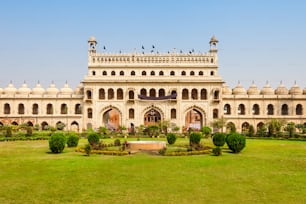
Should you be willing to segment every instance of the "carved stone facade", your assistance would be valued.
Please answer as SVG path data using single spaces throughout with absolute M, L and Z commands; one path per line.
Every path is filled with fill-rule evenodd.
M 66 123 L 66 129 L 79 131 L 89 128 L 98 128 L 102 126 L 115 130 L 122 126 L 133 128 L 142 125 L 150 125 L 169 120 L 170 126 L 178 126 L 182 132 L 190 128 L 199 129 L 203 126 L 210 126 L 212 121 L 223 116 L 227 119 L 227 123 L 234 123 L 239 131 L 250 125 L 257 127 L 272 118 L 280 118 L 297 123 L 305 123 L 306 119 L 303 109 L 306 104 L 306 89 L 302 90 L 295 84 L 289 91 L 282 84 L 274 91 L 268 84 L 260 91 L 254 83 L 247 91 L 239 84 L 233 89 L 227 87 L 218 72 L 217 39 L 213 36 L 210 41 L 210 50 L 206 53 L 181 53 L 173 52 L 162 54 L 153 51 L 149 53 L 126 53 L 111 54 L 103 52 L 98 54 L 96 49 L 97 41 L 93 36 L 88 41 L 88 73 L 80 85 L 74 91 L 66 84 L 59 90 L 52 84 L 46 89 L 42 88 L 39 83 L 31 90 L 25 83 L 17 90 L 11 82 L 6 88 L 0 90 L 0 124 L 16 124 L 27 123 L 31 125 L 39 124 L 42 128 L 48 125 L 55 126 L 58 122 Z

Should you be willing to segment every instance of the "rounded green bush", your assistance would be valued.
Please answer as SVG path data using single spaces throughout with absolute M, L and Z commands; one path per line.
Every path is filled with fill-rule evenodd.
M 114 146 L 121 146 L 121 144 L 120 139 L 115 139 L 114 142 Z
M 70 147 L 77 147 L 79 141 L 79 137 L 77 133 L 71 132 L 72 133 L 68 133 L 67 136 L 67 146 Z
M 175 143 L 175 142 L 177 138 L 175 133 L 168 133 L 167 136 L 168 145 L 169 143 L 170 145 Z
M 49 146 L 50 150 L 54 153 L 60 153 L 64 150 L 66 142 L 66 138 L 63 133 L 59 132 L 56 132 L 52 134 L 49 140 Z
M 245 146 L 246 145 L 246 141 L 245 137 L 238 133 L 231 133 L 233 134 L 229 134 L 226 138 L 226 142 L 230 150 L 231 150 L 235 153 L 239 153 Z
M 225 139 L 226 137 L 225 133 L 221 133 L 217 132 L 218 133 L 214 133 L 213 137 L 213 141 L 214 145 L 218 147 L 222 147 L 225 143 Z
M 100 135 L 98 133 L 94 132 L 90 132 L 88 135 L 88 141 L 91 145 L 98 144 L 99 143 Z
M 202 136 L 202 134 L 198 132 L 192 132 L 190 135 L 190 144 L 199 144 Z
M 212 149 L 212 153 L 216 156 L 218 156 L 222 155 L 222 148 L 221 150 L 220 146 L 218 146 Z

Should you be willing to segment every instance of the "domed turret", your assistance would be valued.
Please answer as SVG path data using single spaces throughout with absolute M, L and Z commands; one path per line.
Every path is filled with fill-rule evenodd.
M 274 89 L 270 86 L 271 85 L 267 82 L 265 86 L 262 88 L 261 93 L 261 94 L 266 95 L 274 95 Z
M 54 83 L 52 82 L 49 87 L 48 87 L 46 91 L 48 95 L 49 94 L 57 94 L 59 91 L 56 87 Z
M 303 94 L 303 93 L 302 89 L 298 86 L 296 82 L 295 82 L 294 86 L 290 88 L 292 89 L 289 90 L 289 94 L 295 95 L 299 95 Z
M 232 91 L 227 84 L 224 84 L 222 88 L 222 94 L 225 95 L 231 95 L 232 93 Z
M 247 91 L 247 94 L 250 95 L 259 95 L 260 94 L 260 90 L 258 88 L 255 84 L 254 81 Z
M 303 90 L 303 94 L 306 95 L 306 86 Z
M 72 94 L 73 92 L 73 91 L 69 86 L 67 82 L 66 82 L 63 88 L 61 88 L 61 94 Z
M 15 94 L 17 90 L 12 83 L 11 81 L 10 84 L 4 89 L 4 93 L 7 94 Z
M 34 88 L 32 90 L 32 94 L 39 95 L 43 94 L 45 91 L 44 87 L 43 89 L 40 83 L 38 82 Z
M 81 95 L 83 94 L 83 90 L 84 88 L 82 83 L 79 83 L 79 84 L 76 88 L 74 92 L 76 93 L 74 94 Z
M 31 90 L 27 85 L 25 81 L 19 89 L 18 88 L 18 93 L 21 94 L 27 94 L 31 93 Z
M 279 86 L 276 88 L 275 93 L 277 95 L 287 95 L 288 93 L 288 89 L 284 86 L 282 82 L 281 82 Z
M 240 84 L 240 81 L 237 86 L 233 89 L 233 94 L 236 95 L 245 95 L 247 93 L 243 86 Z

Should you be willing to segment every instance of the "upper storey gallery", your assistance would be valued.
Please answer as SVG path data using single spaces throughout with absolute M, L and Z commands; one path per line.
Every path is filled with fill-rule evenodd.
M 193 50 L 187 53 L 183 53 L 182 51 L 178 52 L 174 49 L 172 52 L 162 53 L 157 52 L 154 48 L 148 53 L 143 52 L 121 53 L 109 53 L 105 52 L 97 53 L 96 47 L 98 43 L 94 37 L 90 37 L 88 41 L 88 66 L 89 72 L 88 76 L 140 76 L 205 76 L 215 76 L 218 65 L 217 46 L 218 40 L 213 36 L 210 41 L 210 50 L 206 53 L 197 53 Z M 139 68 L 154 68 L 151 70 L 139 70 Z M 177 70 L 169 70 L 172 68 L 177 68 Z M 124 68 L 124 70 L 120 70 L 120 68 Z M 128 68 L 134 68 L 135 70 Z M 179 70 L 180 67 L 183 70 Z

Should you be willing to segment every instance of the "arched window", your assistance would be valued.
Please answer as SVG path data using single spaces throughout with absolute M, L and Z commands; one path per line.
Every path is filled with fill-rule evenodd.
M 122 100 L 123 98 L 123 91 L 120 87 L 118 90 L 117 88 L 117 100 Z
M 142 76 L 146 76 L 146 71 L 142 71 Z
M 92 99 L 92 94 L 90 90 L 88 90 L 86 91 L 87 99 Z
M 170 73 L 171 76 L 174 76 L 175 74 L 174 70 L 173 72 L 172 70 Z
M 68 108 L 66 104 L 61 104 L 61 114 L 67 114 L 68 112 Z
M 205 89 L 201 89 L 201 100 L 207 100 L 207 90 Z
M 151 71 L 151 76 L 155 76 L 155 72 L 153 71 Z
M 193 100 L 197 100 L 198 98 L 198 94 L 197 89 L 192 89 L 191 93 L 191 97 Z
M 245 133 L 249 131 L 249 128 L 250 126 L 248 122 L 244 122 L 241 127 L 242 127 L 242 132 Z
M 24 114 L 25 112 L 24 104 L 20 103 L 18 106 L 18 114 Z
M 212 57 L 211 59 L 211 63 L 215 62 L 214 61 Z
M 162 72 L 161 70 L 159 73 L 160 76 L 163 76 L 164 74 L 163 70 Z
M 185 70 L 184 72 L 183 70 L 181 73 L 182 76 L 185 76 L 186 74 Z
M 240 104 L 238 107 L 238 115 L 245 115 L 245 108 L 244 104 Z
M 260 113 L 260 109 L 258 104 L 254 104 L 252 110 L 253 115 L 259 115 Z
M 105 91 L 102 87 L 100 90 L 99 88 L 99 99 L 104 100 L 105 98 Z
M 41 129 L 43 130 L 47 130 L 48 128 L 48 123 L 45 121 L 41 123 Z
M 124 76 L 124 71 L 120 71 L 120 76 Z
M 53 114 L 53 105 L 51 104 L 47 104 L 47 112 L 46 110 L 47 114 Z
M 145 90 L 144 88 L 140 90 L 142 91 L 139 93 L 144 96 L 148 95 L 147 94 L 146 88 Z
M 114 99 L 114 91 L 111 87 L 109 90 L 108 88 L 108 99 L 111 100 L 109 99 Z
M 171 109 L 171 119 L 176 119 L 176 109 L 172 108 L 174 109 Z
M 156 97 L 156 93 L 155 89 L 150 89 L 149 93 L 150 97 Z
M 129 99 L 134 99 L 134 91 L 130 90 L 129 93 Z
M 195 75 L 194 71 L 191 71 L 190 74 L 190 76 L 194 76 Z
M 199 71 L 199 76 L 203 76 L 204 75 L 203 71 Z
M 96 72 L 94 71 L 92 71 L 92 75 L 95 76 L 96 74 Z
M 131 71 L 131 76 L 135 76 L 135 71 Z
M 176 90 L 172 90 L 171 93 L 171 95 L 175 95 L 175 100 L 177 95 L 177 94 Z
M 103 76 L 107 76 L 107 72 L 105 71 L 103 71 L 102 74 Z
M 212 76 L 214 76 L 214 71 L 211 71 L 210 74 Z
M 161 97 L 165 96 L 165 90 L 163 89 L 159 89 L 159 97 Z
M 82 110 L 81 109 L 81 105 L 80 104 L 76 104 L 75 107 L 75 114 L 81 114 Z
M 88 108 L 87 111 L 87 116 L 88 118 L 92 118 L 93 117 L 92 108 Z
M 5 105 L 4 103 L 4 114 L 10 114 L 10 110 L 11 110 L 10 106 L 7 102 Z
M 281 108 L 281 115 L 288 115 L 288 105 L 287 104 L 283 104 Z
M 213 117 L 214 119 L 218 118 L 218 109 L 213 109 Z
M 189 89 L 183 89 L 182 94 L 182 99 L 184 100 L 188 100 L 189 98 L 188 93 L 189 95 L 188 90 Z
M 33 115 L 37 115 L 38 113 L 38 107 L 39 109 L 38 103 L 37 105 L 36 103 L 32 105 L 32 113 Z
M 271 104 L 270 103 L 267 107 L 267 114 L 270 115 L 274 115 L 274 106 Z
M 303 108 L 301 104 L 298 104 L 296 107 L 296 115 L 303 115 Z
M 231 106 L 229 104 L 225 104 L 224 107 L 224 114 L 226 115 L 230 115 L 231 113 Z
M 135 109 L 131 108 L 129 110 L 129 119 L 134 119 L 134 110 Z
M 213 95 L 214 99 L 219 99 L 219 90 L 215 90 L 214 93 L 214 97 Z
M 115 71 L 112 71 L 111 74 L 113 76 L 117 75 L 116 74 Z

